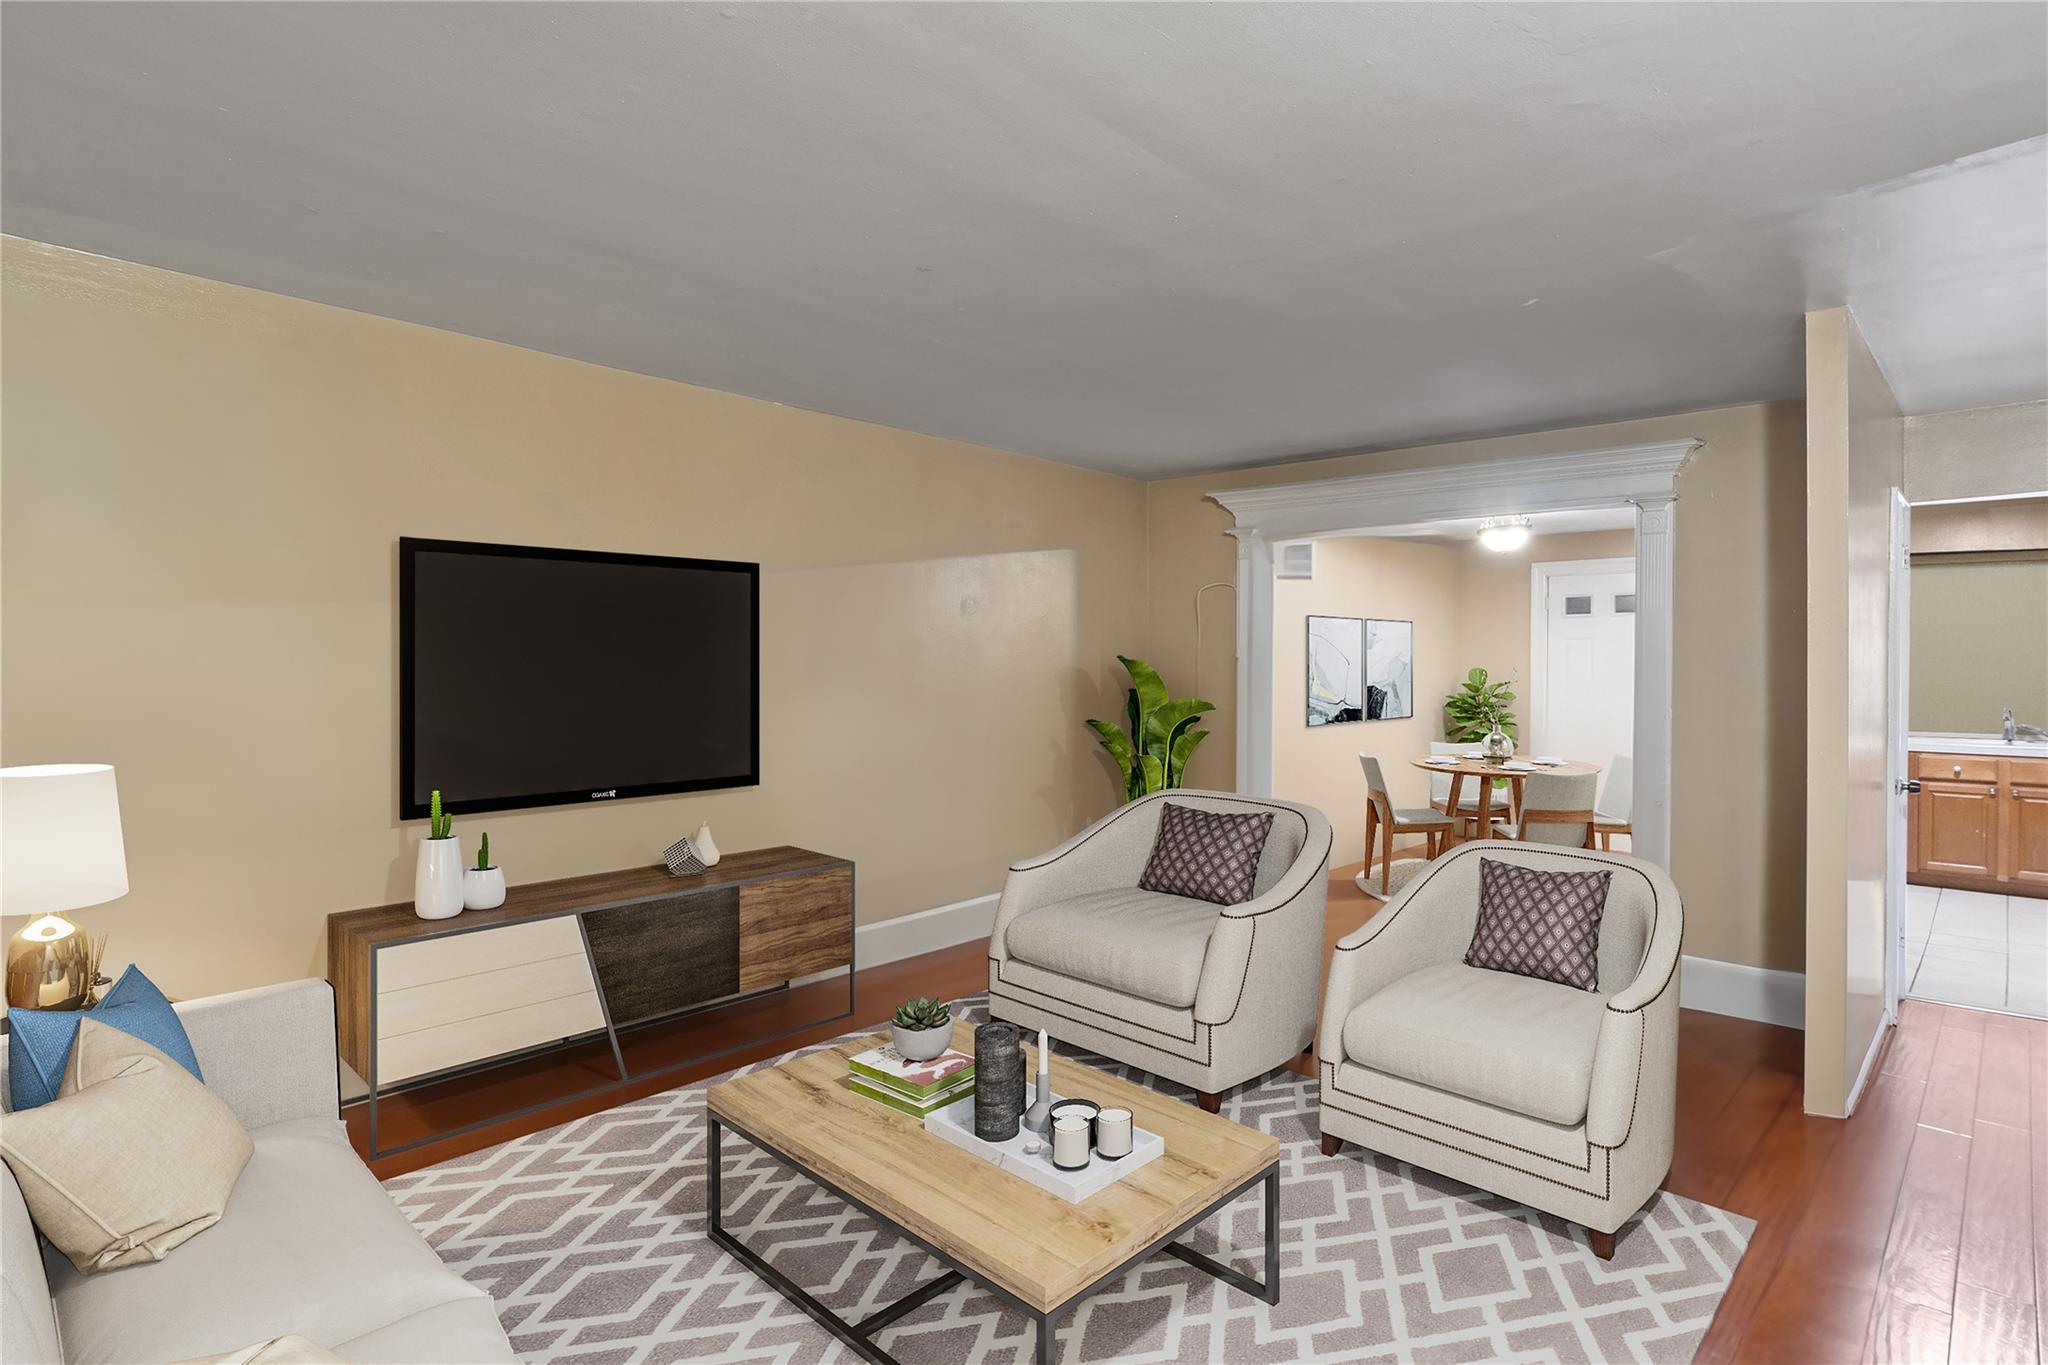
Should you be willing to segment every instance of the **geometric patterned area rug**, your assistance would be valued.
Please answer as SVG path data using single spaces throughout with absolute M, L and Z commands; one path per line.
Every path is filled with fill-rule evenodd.
M 1315 1080 L 1284 1071 L 1225 1099 L 1225 1114 L 1281 1140 L 1281 1303 L 1270 1307 L 1163 1253 L 1077 1307 L 1059 1329 L 1060 1362 L 1543 1361 L 1690 1362 L 1755 1227 L 1751 1220 L 1664 1192 L 1623 1233 L 1613 1262 L 1598 1261 L 1575 1229 L 1552 1217 L 1348 1144 L 1336 1158 L 1319 1154 Z M 525 1362 L 638 1365 L 690 1360 L 808 1365 L 854 1359 L 839 1343 L 704 1236 L 705 1080 L 387 1181 L 386 1189 L 446 1263 L 492 1294 L 515 1350 Z M 940 1270 L 921 1251 L 738 1137 L 726 1141 L 724 1179 L 728 1226 L 848 1320 L 867 1316 Z M 879 1345 L 909 1365 L 1027 1365 L 1036 1341 L 1030 1324 L 969 1282 L 933 1300 L 879 1334 Z M 1263 1266 L 1260 1195 L 1255 1189 L 1187 1235 L 1189 1244 L 1258 1278 Z M 1066 1055 L 1185 1098 L 1185 1089 L 1070 1047 Z M 955 1004 L 956 1017 L 985 1018 L 985 996 Z

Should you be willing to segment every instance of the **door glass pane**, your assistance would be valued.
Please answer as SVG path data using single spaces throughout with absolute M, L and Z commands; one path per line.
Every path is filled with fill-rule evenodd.
M 1614 599 L 1614 611 L 1618 614 L 1631 614 L 1636 611 L 1637 601 L 1637 594 L 1630 593 L 1628 594 L 1617 594 Z
M 1592 606 L 1593 598 L 1589 595 L 1567 595 L 1564 600 L 1564 614 L 1568 616 L 1580 616 L 1592 614 Z

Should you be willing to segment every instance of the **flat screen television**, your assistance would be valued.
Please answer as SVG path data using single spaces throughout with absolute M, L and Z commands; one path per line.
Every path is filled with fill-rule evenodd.
M 759 566 L 751 563 L 405 538 L 400 540 L 400 802 L 402 819 L 424 817 L 434 788 L 455 814 L 755 785 L 759 776 Z

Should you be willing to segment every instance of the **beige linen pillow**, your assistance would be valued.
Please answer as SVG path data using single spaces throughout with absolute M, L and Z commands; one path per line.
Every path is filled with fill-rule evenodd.
M 170 1250 L 219 1221 L 236 1180 L 254 1150 L 249 1136 L 226 1103 L 159 1049 L 89 1017 L 81 1023 L 56 1100 L 28 1111 L 8 1115 L 0 1128 L 0 1154 L 13 1171 L 36 1227 L 84 1273 L 162 1259 Z
M 331 1365 L 343 1365 L 343 1358 L 310 1340 L 299 1335 L 285 1335 L 231 1352 L 181 1362 L 180 1365 Z

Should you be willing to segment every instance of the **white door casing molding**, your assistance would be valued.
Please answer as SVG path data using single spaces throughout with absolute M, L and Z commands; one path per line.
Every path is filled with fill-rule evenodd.
M 1232 514 L 1238 550 L 1237 786 L 1251 795 L 1272 795 L 1274 578 L 1272 546 L 1277 542 L 1369 533 L 1378 528 L 1442 519 L 1620 506 L 1635 508 L 1637 593 L 1634 852 L 1658 864 L 1669 863 L 1670 781 L 1675 502 L 1677 474 L 1702 442 L 1685 439 L 1579 452 L 1393 471 L 1213 492 L 1208 496 Z

